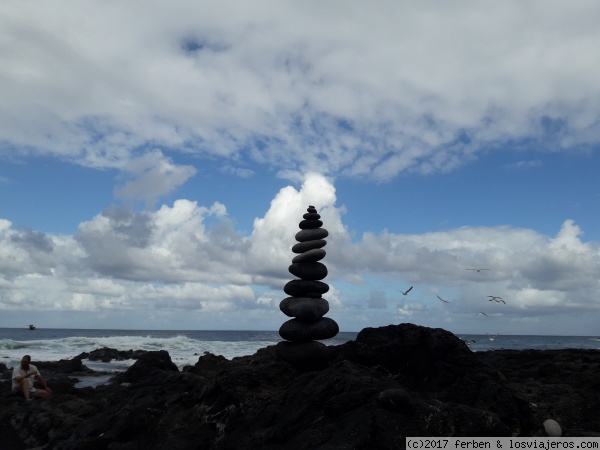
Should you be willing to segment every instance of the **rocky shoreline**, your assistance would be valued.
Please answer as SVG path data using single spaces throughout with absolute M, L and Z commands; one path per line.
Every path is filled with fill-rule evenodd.
M 500 350 L 474 353 L 460 338 L 445 330 L 403 324 L 362 330 L 354 341 L 328 347 L 329 363 L 322 370 L 300 371 L 276 357 L 275 346 L 263 348 L 254 355 L 229 359 L 206 352 L 195 365 L 178 370 L 166 351 L 149 352 L 102 349 L 58 362 L 35 362 L 54 391 L 53 397 L 27 403 L 10 395 L 10 370 L 0 363 L 0 440 L 2 448 L 93 449 L 403 449 L 406 436 L 547 436 L 542 423 L 549 418 L 559 422 L 563 436 L 600 436 L 600 350 Z M 76 388 L 79 378 L 99 374 L 82 365 L 82 359 L 112 360 L 110 359 L 138 359 L 128 370 L 113 377 L 109 383 L 93 387 Z

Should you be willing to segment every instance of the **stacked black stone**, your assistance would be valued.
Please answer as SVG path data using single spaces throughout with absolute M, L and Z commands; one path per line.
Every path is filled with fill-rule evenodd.
M 287 321 L 280 327 L 279 334 L 285 341 L 277 343 L 276 353 L 279 358 L 290 363 L 300 370 L 312 370 L 324 367 L 328 360 L 327 346 L 319 341 L 335 337 L 339 331 L 339 325 L 332 319 L 324 316 L 329 310 L 329 302 L 321 296 L 329 291 L 329 286 L 322 281 L 328 274 L 327 267 L 319 261 L 327 255 L 323 247 L 328 243 L 324 240 L 328 235 L 328 231 L 322 227 L 321 217 L 314 206 L 309 206 L 299 225 L 301 230 L 294 236 L 298 242 L 292 247 L 292 251 L 297 254 L 289 267 L 289 272 L 299 278 L 288 282 L 284 287 L 284 292 L 290 296 L 280 302 L 280 308 L 282 312 L 293 319 Z

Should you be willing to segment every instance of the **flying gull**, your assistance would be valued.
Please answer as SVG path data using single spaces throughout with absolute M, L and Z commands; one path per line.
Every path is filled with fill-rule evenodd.
M 399 293 L 400 291 L 403 295 L 407 295 L 413 288 L 413 287 L 412 285 L 409 289 L 404 292 L 399 290 Z
M 469 270 L 479 272 L 489 270 L 491 269 L 485 268 L 468 268 L 470 269 L 466 269 L 464 270 Z
M 439 300 L 445 303 L 450 303 L 450 302 L 444 299 L 443 299 L 438 295 L 436 295 Z
M 505 304 L 505 301 L 501 298 L 503 297 L 495 296 L 487 296 L 489 299 L 489 301 L 496 301 L 497 303 L 501 303 Z
M 489 316 L 485 313 L 483 312 L 478 312 L 478 314 L 481 314 L 487 317 Z

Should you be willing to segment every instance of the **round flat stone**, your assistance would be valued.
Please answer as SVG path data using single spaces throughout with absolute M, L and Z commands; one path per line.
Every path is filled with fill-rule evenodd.
M 316 213 L 305 213 L 303 216 L 304 219 L 313 219 L 317 220 L 321 218 L 320 214 Z
M 326 251 L 322 249 L 312 249 L 300 254 L 292 259 L 292 263 L 313 262 L 318 261 L 322 259 L 326 256 Z
M 294 297 L 288 297 L 280 302 L 280 310 L 287 316 L 296 318 L 301 321 L 308 322 L 313 322 L 319 319 L 329 311 L 329 305 L 328 301 L 322 298 Z
M 295 239 L 299 242 L 303 242 L 312 240 L 323 239 L 328 236 L 328 231 L 324 228 L 318 228 L 314 229 L 305 229 L 300 231 L 295 235 Z
M 323 239 L 319 239 L 317 240 L 313 240 L 304 242 L 300 242 L 296 244 L 291 248 L 294 253 L 303 253 L 309 250 L 326 246 L 327 242 Z
M 308 342 L 314 340 L 323 340 L 335 337 L 339 332 L 339 326 L 334 320 L 327 317 L 323 317 L 320 319 L 311 323 L 304 322 L 297 319 L 292 319 L 287 321 L 280 327 L 279 332 L 280 336 L 287 341 L 296 342 Z
M 302 343 L 297 343 L 285 341 L 281 341 L 276 344 L 275 349 L 275 354 L 277 358 L 290 364 L 297 370 L 302 371 L 320 370 L 326 367 L 329 361 L 330 355 L 330 350 L 327 345 L 317 341 L 313 341 Z
M 326 277 L 328 273 L 327 268 L 325 265 L 319 262 L 308 262 L 304 263 L 294 263 L 290 265 L 288 269 L 290 273 L 304 280 L 320 280 Z
M 310 205 L 309 206 L 307 209 L 307 212 L 310 213 L 317 213 L 317 209 L 314 206 Z
M 285 284 L 283 289 L 286 294 L 297 297 L 302 297 L 309 296 L 309 294 L 315 294 L 319 296 L 329 291 L 329 285 L 325 283 L 319 281 L 305 280 L 292 280 Z
M 299 228 L 302 229 L 314 229 L 322 227 L 323 223 L 321 220 L 308 219 L 306 220 L 302 220 L 299 224 Z

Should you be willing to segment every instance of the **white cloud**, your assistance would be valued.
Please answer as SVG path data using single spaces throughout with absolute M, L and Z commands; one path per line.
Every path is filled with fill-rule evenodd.
M 287 319 L 278 310 L 278 302 L 286 296 L 281 287 L 293 277 L 288 271 L 298 223 L 309 204 L 317 207 L 330 234 L 324 261 L 330 271 L 325 281 L 332 287 L 326 295 L 331 307 L 329 315 L 350 330 L 407 320 L 430 326 L 446 324 L 473 328 L 492 325 L 476 313 L 484 310 L 497 328 L 500 323 L 518 333 L 527 318 L 528 327 L 553 332 L 548 326 L 564 326 L 595 316 L 600 308 L 600 244 L 581 240 L 582 230 L 571 220 L 566 220 L 555 237 L 543 236 L 532 230 L 508 227 L 465 227 L 427 234 L 367 233 L 352 242 L 342 220 L 345 208 L 336 204 L 335 186 L 325 177 L 311 172 L 298 190 L 290 185 L 280 190 L 263 216 L 255 219 L 252 235 L 243 236 L 234 229 L 224 204 L 216 203 L 206 208 L 183 198 L 154 211 L 134 212 L 125 208 L 109 208 L 81 225 L 75 236 L 57 236 L 29 230 L 15 230 L 9 221 L 0 219 L 0 307 L 3 311 L 93 312 L 95 318 L 125 310 L 134 315 L 152 310 L 152 321 L 179 319 L 180 326 L 189 328 L 198 317 L 216 323 L 272 329 Z M 415 286 L 407 298 L 401 298 L 397 287 Z M 500 295 L 507 304 L 489 303 L 487 295 Z M 574 316 L 570 321 L 548 322 L 564 314 Z M 478 273 L 464 269 L 478 266 L 493 269 Z M 436 292 L 452 301 L 442 305 L 435 297 Z
M 249 159 L 288 173 L 316 171 L 334 176 L 369 177 L 385 181 L 404 171 L 431 172 L 452 170 L 475 157 L 480 148 L 498 148 L 509 141 L 516 148 L 521 140 L 538 143 L 538 149 L 563 150 L 594 145 L 600 141 L 600 62 L 593 56 L 600 52 L 600 32 L 594 19 L 600 12 L 596 2 L 509 1 L 493 4 L 421 4 L 402 2 L 368 5 L 357 2 L 310 3 L 230 2 L 216 6 L 179 0 L 164 6 L 155 2 L 108 3 L 82 0 L 75 4 L 60 0 L 51 4 L 5 3 L 0 6 L 1 69 L 0 141 L 24 154 L 54 154 L 89 166 L 118 168 L 132 178 L 115 191 L 124 198 L 160 196 L 193 176 L 193 169 L 158 158 L 137 168 L 139 148 L 167 148 L 176 162 L 177 152 L 242 161 Z M 242 176 L 249 175 L 248 169 L 230 169 Z
M 134 308 L 150 304 L 175 310 L 234 311 L 234 305 L 265 313 L 258 306 L 273 305 L 285 280 L 298 221 L 309 203 L 318 207 L 330 235 L 326 259 L 332 284 L 352 280 L 357 287 L 369 277 L 434 285 L 456 290 L 457 312 L 467 314 L 492 290 L 511 299 L 502 312 L 517 321 L 520 314 L 545 314 L 567 304 L 588 312 L 598 308 L 598 243 L 582 243 L 578 226 L 567 220 L 555 238 L 512 227 L 470 227 L 420 235 L 372 233 L 353 240 L 343 223 L 344 207 L 336 204 L 335 187 L 325 175 L 387 180 L 406 170 L 427 173 L 451 170 L 478 156 L 480 148 L 497 149 L 506 143 L 534 142 L 539 151 L 559 151 L 595 145 L 600 141 L 600 64 L 594 56 L 600 51 L 599 4 L 590 2 L 574 5 L 556 1 L 506 2 L 482 5 L 388 3 L 375 6 L 352 2 L 266 3 L 235 2 L 218 6 L 174 1 L 167 6 L 153 2 L 101 3 L 83 0 L 74 4 L 62 1 L 47 4 L 5 3 L 1 5 L 0 132 L 2 158 L 45 153 L 92 167 L 118 169 L 121 174 L 114 194 L 125 200 L 143 199 L 149 207 L 142 213 L 112 207 L 80 225 L 76 236 L 57 236 L 35 231 L 16 231 L 8 221 L 0 220 L 0 308 Z M 174 191 L 197 172 L 193 167 L 178 162 L 180 155 L 223 159 L 222 170 L 242 177 L 252 175 L 248 160 L 264 164 L 283 177 L 304 185 L 282 189 L 248 236 L 237 233 L 222 204 L 205 207 L 184 198 L 154 210 L 155 199 Z M 331 296 L 344 311 L 353 312 L 347 293 L 332 286 Z M 484 276 L 462 270 L 475 264 L 495 269 Z M 515 168 L 536 167 L 540 160 L 517 161 Z M 373 305 L 383 305 L 384 293 L 371 299 Z M 268 292 L 249 293 L 249 286 L 266 288 Z M 425 315 L 412 308 L 416 319 Z
M 279 278 L 291 276 L 287 270 L 294 255 L 291 251 L 292 246 L 296 243 L 294 236 L 300 230 L 298 225 L 309 206 L 314 206 L 321 216 L 326 228 L 330 233 L 335 232 L 342 228 L 338 210 L 335 206 L 335 188 L 324 176 L 314 173 L 308 173 L 299 191 L 291 186 L 282 189 L 271 203 L 269 210 L 263 218 L 255 218 L 254 223 L 254 230 L 251 237 L 252 246 L 250 252 L 250 258 L 251 264 L 256 264 L 266 277 L 274 275 Z
M 197 173 L 196 169 L 190 166 L 177 166 L 173 164 L 159 151 L 153 151 L 134 158 L 125 163 L 122 170 L 134 178 L 124 182 L 122 186 L 115 188 L 115 193 L 116 197 L 126 199 L 144 199 L 148 206 L 152 206 L 156 198 L 171 192 L 184 183 L 191 177 Z
M 410 321 L 414 315 L 419 314 L 428 313 L 429 308 L 422 304 L 416 303 L 405 303 L 399 304 L 396 311 L 399 316 L 404 319 Z

